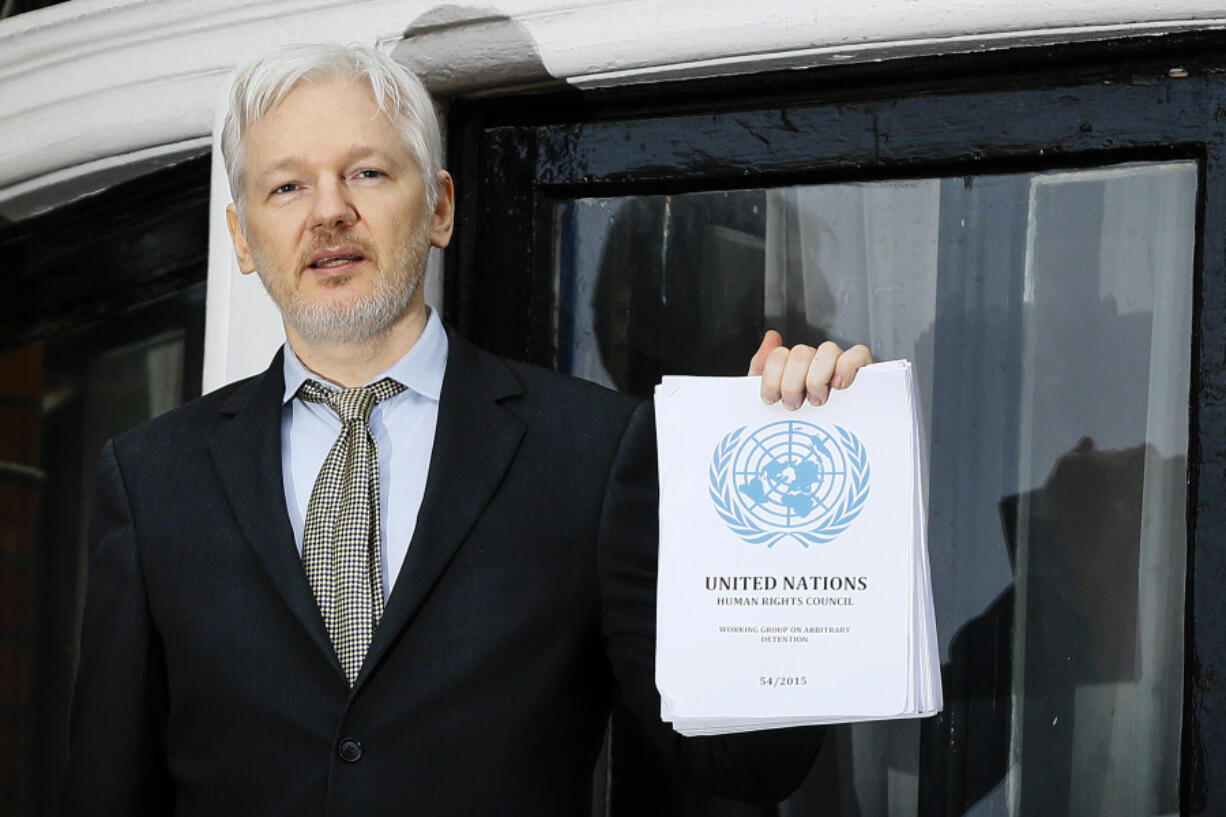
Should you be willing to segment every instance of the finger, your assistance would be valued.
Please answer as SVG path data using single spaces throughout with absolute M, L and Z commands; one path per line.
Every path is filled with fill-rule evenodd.
M 786 408 L 794 410 L 799 408 L 804 402 L 806 395 L 806 383 L 807 375 L 810 365 L 816 356 L 817 350 L 807 345 L 799 344 L 789 351 L 783 368 L 780 389 L 782 402 Z
M 784 367 L 788 357 L 788 348 L 779 346 L 772 349 L 768 354 L 763 368 L 760 392 L 762 401 L 769 405 L 779 401 L 782 395 L 780 389 Z
M 864 366 L 872 362 L 871 351 L 865 345 L 856 345 L 845 351 L 837 359 L 831 384 L 834 388 L 841 389 L 848 387 L 854 381 L 857 371 Z
M 748 373 L 750 376 L 763 374 L 766 360 L 770 353 L 774 349 L 782 345 L 782 338 L 779 332 L 769 329 L 764 335 L 759 348 L 751 359 Z
M 806 380 L 806 388 L 810 403 L 819 406 L 824 404 L 829 396 L 830 381 L 834 373 L 837 360 L 842 353 L 842 349 L 836 344 L 830 341 L 826 341 L 818 347 L 817 352 L 808 369 Z

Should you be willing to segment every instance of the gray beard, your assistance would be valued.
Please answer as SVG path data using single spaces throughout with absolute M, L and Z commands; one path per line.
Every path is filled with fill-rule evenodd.
M 279 305 L 283 318 L 305 340 L 313 342 L 348 343 L 369 341 L 380 334 L 402 315 L 421 283 L 425 271 L 424 266 L 409 278 L 406 285 L 396 286 L 384 276 L 373 291 L 350 303 L 337 305 L 305 304 L 295 297 Z
M 312 304 L 303 302 L 297 289 L 285 285 L 286 277 L 276 273 L 266 277 L 263 271 L 266 265 L 255 259 L 261 282 L 278 307 L 284 320 L 305 340 L 310 342 L 343 343 L 367 342 L 377 337 L 402 316 L 424 279 L 430 244 L 427 237 L 415 237 L 401 248 L 390 269 L 381 271 L 371 292 L 347 303 L 337 304 Z

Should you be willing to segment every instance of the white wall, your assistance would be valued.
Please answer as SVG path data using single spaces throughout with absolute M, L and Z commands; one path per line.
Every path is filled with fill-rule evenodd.
M 552 79 L 587 87 L 1057 42 L 1226 27 L 1226 9 L 1208 0 L 1038 0 L 1026 3 L 978 0 L 766 0 L 504 0 L 496 6 L 465 0 L 436 4 L 418 0 L 75 0 L 0 22 L 0 211 L 51 205 L 161 161 L 203 150 L 215 131 L 225 87 L 235 67 L 254 54 L 281 43 L 323 39 L 377 44 L 422 73 L 431 89 L 441 94 L 495 91 Z M 280 338 L 278 321 L 254 280 L 238 279 L 220 216 L 228 197 L 223 175 L 214 168 L 205 385 L 209 389 L 261 368 Z M 439 290 L 437 273 L 429 285 Z

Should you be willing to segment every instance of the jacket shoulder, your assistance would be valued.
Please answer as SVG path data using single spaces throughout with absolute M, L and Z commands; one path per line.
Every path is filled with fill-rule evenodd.
M 249 394 L 268 373 L 262 373 L 235 382 L 193 399 L 175 408 L 116 435 L 113 442 L 116 447 L 122 449 L 139 449 L 151 444 L 173 443 L 190 445 L 193 440 L 205 441 L 209 430 L 214 427 L 229 405 Z

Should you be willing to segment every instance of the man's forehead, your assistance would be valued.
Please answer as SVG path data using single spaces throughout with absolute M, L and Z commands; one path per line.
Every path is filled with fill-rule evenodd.
M 269 157 L 269 161 L 259 170 L 263 173 L 273 173 L 286 170 L 303 169 L 324 161 L 348 164 L 370 160 L 374 160 L 384 163 L 393 163 L 403 161 L 406 157 L 396 156 L 382 148 L 372 145 L 355 144 L 347 149 L 334 155 L 325 156 L 302 153 L 284 153 Z
M 317 80 L 302 80 L 289 89 L 274 103 L 248 124 L 246 136 L 257 133 L 262 137 L 281 132 L 286 119 L 315 119 L 314 129 L 326 131 L 328 125 L 336 125 L 355 115 L 368 124 L 381 123 L 395 130 L 395 125 L 387 103 L 379 105 L 369 83 L 358 79 L 337 78 Z
M 251 123 L 243 137 L 244 148 L 255 172 L 263 174 L 321 164 L 348 163 L 373 159 L 383 162 L 399 163 L 412 158 L 400 132 L 388 114 L 376 105 L 369 84 L 358 80 L 339 79 L 317 82 L 303 82 L 293 88 L 261 117 Z
M 359 77 L 335 76 L 308 76 L 299 79 L 281 93 L 279 99 L 269 107 L 266 115 L 273 113 L 289 100 L 308 94 L 332 94 L 373 104 L 377 101 L 369 80 Z

